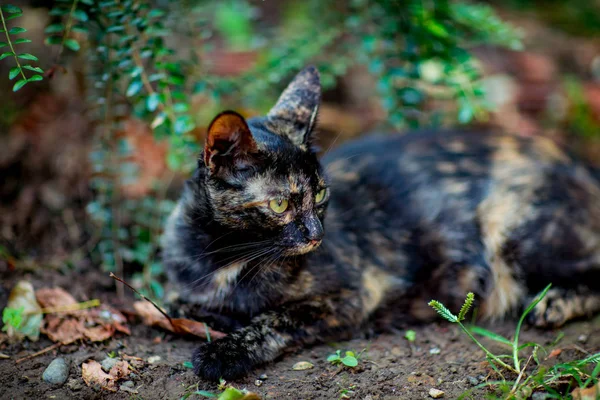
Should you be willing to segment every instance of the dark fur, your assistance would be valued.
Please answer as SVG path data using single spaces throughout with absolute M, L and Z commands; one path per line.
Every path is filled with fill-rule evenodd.
M 531 321 L 538 326 L 557 326 L 572 318 L 589 315 L 600 310 L 600 189 L 589 173 L 545 139 L 516 137 L 482 132 L 419 132 L 402 136 L 370 136 L 348 144 L 326 155 L 321 166 L 309 144 L 318 105 L 318 74 L 314 68 L 307 68 L 290 85 L 272 112 L 263 118 L 250 119 L 247 124 L 257 148 L 250 151 L 239 147 L 231 162 L 222 159 L 220 173 L 213 173 L 201 160 L 194 176 L 188 181 L 182 199 L 170 219 L 165 233 L 164 260 L 172 280 L 180 284 L 182 299 L 199 305 L 206 317 L 219 328 L 233 330 L 227 337 L 199 347 L 192 357 L 196 373 L 207 379 L 234 379 L 298 346 L 350 337 L 370 319 L 386 325 L 403 316 L 426 320 L 433 316 L 426 302 L 434 298 L 456 310 L 469 290 L 476 294 L 484 317 L 497 318 L 517 309 L 551 281 L 556 287 L 536 309 Z M 282 191 L 287 192 L 295 214 L 285 217 L 271 213 L 262 201 Z M 323 187 L 328 186 L 327 200 L 320 206 L 310 199 Z M 326 230 L 322 245 L 298 256 L 322 236 L 321 224 Z M 246 157 L 242 167 L 236 166 L 235 157 Z

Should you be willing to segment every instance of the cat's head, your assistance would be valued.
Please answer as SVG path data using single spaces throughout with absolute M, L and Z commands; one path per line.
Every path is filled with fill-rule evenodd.
M 266 247 L 275 246 L 280 253 L 286 255 L 304 254 L 318 247 L 323 237 L 323 221 L 329 194 L 323 170 L 311 145 L 321 94 L 318 70 L 313 67 L 307 67 L 299 73 L 284 91 L 275 105 L 266 116 L 247 119 L 232 111 L 221 112 L 210 124 L 200 166 L 204 171 L 203 178 L 212 217 L 223 229 L 243 233 L 249 242 L 264 242 Z

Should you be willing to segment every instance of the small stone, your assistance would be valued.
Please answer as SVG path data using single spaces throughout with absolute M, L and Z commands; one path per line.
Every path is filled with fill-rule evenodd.
M 69 372 L 69 368 L 66 362 L 63 358 L 56 358 L 51 362 L 43 373 L 42 377 L 45 382 L 55 385 L 61 385 L 65 383 L 68 377 Z
M 83 387 L 82 383 L 77 379 L 72 378 L 70 379 L 69 379 L 67 383 L 67 387 L 72 391 L 78 391 L 82 389 Z
M 297 370 L 298 371 L 302 370 L 306 370 L 314 368 L 314 366 L 312 363 L 305 361 L 302 361 L 295 363 L 292 367 L 293 370 Z
M 534 392 L 531 397 L 532 399 L 533 400 L 545 400 L 550 397 L 549 396 L 548 393 L 542 392 Z
M 479 384 L 479 380 L 476 377 L 468 376 L 467 379 L 472 386 L 475 386 Z
M 115 364 L 119 361 L 117 358 L 113 358 L 107 357 L 101 363 L 101 367 L 104 371 L 108 373 Z
M 450 372 L 453 373 L 457 373 L 458 371 L 459 370 L 455 367 L 454 366 L 450 367 Z
M 263 381 L 259 379 L 258 379 L 256 380 L 255 380 L 254 384 L 256 384 L 254 385 L 258 387 L 261 386 L 263 383 Z
M 429 396 L 435 399 L 441 398 L 443 397 L 445 393 L 439 389 L 431 388 L 429 391 Z
M 259 377 L 260 380 L 264 380 L 268 379 L 268 378 L 267 374 L 261 374 Z
M 148 357 L 148 363 L 150 364 L 154 364 L 160 361 L 161 359 L 161 357 L 157 355 L 153 356 Z
M 429 350 L 429 351 L 430 354 L 435 355 L 440 354 L 441 350 L 439 348 L 435 347 L 434 347 Z
M 134 383 L 131 381 L 125 381 L 124 383 L 120 385 L 120 389 L 121 391 L 133 394 L 138 394 L 138 392 L 134 387 Z
M 579 335 L 577 340 L 582 343 L 586 343 L 588 339 L 588 335 L 584 334 L 580 334 L 582 335 Z

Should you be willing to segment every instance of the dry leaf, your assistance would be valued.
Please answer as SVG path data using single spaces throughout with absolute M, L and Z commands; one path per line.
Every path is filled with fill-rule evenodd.
M 74 297 L 60 287 L 56 287 L 54 288 L 42 288 L 36 291 L 35 295 L 36 295 L 37 300 L 43 308 L 52 308 L 68 306 L 72 306 L 78 304 Z
M 571 392 L 571 394 L 574 400 L 597 400 L 600 396 L 600 383 L 599 383 L 591 387 L 583 389 L 577 388 Z
M 546 359 L 550 359 L 556 357 L 557 357 L 562 353 L 562 349 L 556 349 L 552 350 Z
M 90 387 L 98 386 L 104 389 L 115 392 L 116 391 L 115 382 L 112 376 L 106 373 L 102 369 L 101 364 L 94 360 L 82 364 L 82 377 L 85 383 Z
M 74 309 L 48 314 L 45 319 L 45 323 L 41 331 L 53 341 L 68 344 L 81 339 L 88 339 L 94 342 L 103 341 L 111 338 L 117 332 L 131 334 L 126 325 L 126 319 L 122 313 L 107 305 L 103 304 L 95 308 Z M 41 305 L 46 309 L 76 308 L 78 303 L 75 298 L 63 289 L 58 288 L 44 288 L 37 291 L 36 296 Z
M 118 380 L 125 378 L 130 374 L 128 361 L 118 361 L 110 370 L 108 374 L 103 371 L 100 363 L 96 361 L 90 360 L 82 365 L 82 377 L 86 384 L 91 387 L 98 385 L 102 388 L 114 392 L 118 390 L 116 384 Z
M 135 301 L 133 306 L 137 313 L 142 319 L 144 323 L 149 326 L 156 326 L 175 333 L 182 334 L 188 334 L 204 338 L 206 338 L 206 331 L 207 329 L 204 323 L 192 320 L 181 318 L 175 318 L 170 321 L 154 307 L 154 305 L 147 301 Z M 217 339 L 226 336 L 224 333 L 207 328 L 211 338 Z
M 40 306 L 36 300 L 35 293 L 32 284 L 27 281 L 19 281 L 15 286 L 10 293 L 7 305 L 3 313 L 3 318 L 8 309 L 13 311 L 19 315 L 20 322 L 17 328 L 6 321 L 3 329 L 7 332 L 9 341 L 15 342 L 23 340 L 26 337 L 32 341 L 36 341 L 39 339 L 40 329 L 43 317 Z

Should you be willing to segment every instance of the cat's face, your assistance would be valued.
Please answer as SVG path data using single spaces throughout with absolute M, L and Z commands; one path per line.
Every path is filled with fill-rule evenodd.
M 264 243 L 265 248 L 275 247 L 282 255 L 295 255 L 307 253 L 319 246 L 323 237 L 323 220 L 329 196 L 327 184 L 317 157 L 309 144 L 314 127 L 320 94 L 318 74 L 314 68 L 307 68 L 299 74 L 283 93 L 277 104 L 266 117 L 255 118 L 246 121 L 237 113 L 225 112 L 215 118 L 209 128 L 203 159 L 207 172 L 205 179 L 206 190 L 215 221 L 233 232 L 240 232 L 247 236 L 247 242 Z

